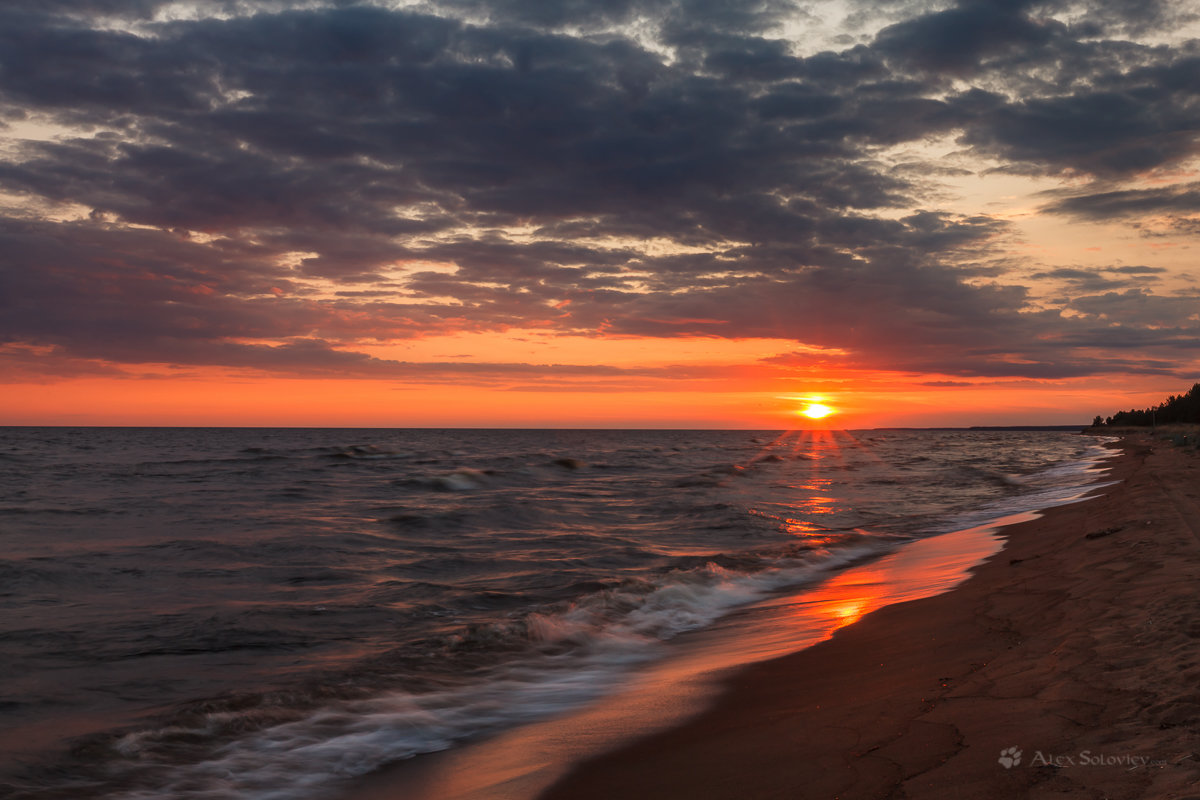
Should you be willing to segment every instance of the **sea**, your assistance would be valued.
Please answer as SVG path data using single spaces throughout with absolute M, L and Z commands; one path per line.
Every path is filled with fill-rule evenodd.
M 0 428 L 0 794 L 16 798 L 144 798 L 298 800 L 333 796 L 346 782 L 395 762 L 444 751 L 598 702 L 671 654 L 675 643 L 747 607 L 815 590 L 844 571 L 945 534 L 1077 499 L 1104 478 L 1104 441 L 1077 433 L 955 430 L 786 431 L 143 428 Z

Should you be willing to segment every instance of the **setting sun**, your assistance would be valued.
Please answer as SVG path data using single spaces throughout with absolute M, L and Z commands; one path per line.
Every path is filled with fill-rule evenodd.
M 835 413 L 835 409 L 829 406 L 819 403 L 810 403 L 798 412 L 811 419 L 821 419 Z

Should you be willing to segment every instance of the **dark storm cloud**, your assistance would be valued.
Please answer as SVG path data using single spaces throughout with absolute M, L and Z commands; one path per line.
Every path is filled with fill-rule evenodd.
M 1136 4 L 1121 0 L 966 0 L 957 4 L 959 9 L 996 9 L 1002 13 L 1023 14 L 1036 19 L 1058 14 L 1071 20 L 1072 34 L 1080 37 L 1123 36 L 1159 30 L 1170 30 L 1172 26 L 1195 19 L 1197 12 L 1188 4 L 1170 0 L 1145 0 Z M 889 14 L 904 17 L 918 17 L 931 6 L 928 0 L 852 0 L 852 4 L 857 10 L 853 16 L 860 19 L 870 19 Z
M 1068 215 L 1079 219 L 1096 220 L 1143 216 L 1155 214 L 1200 214 L 1200 183 L 1190 183 L 1182 185 L 1153 189 L 1130 189 L 1106 191 L 1068 197 L 1049 204 L 1042 209 L 1048 212 Z
M 503 383 L 539 376 L 551 381 L 604 378 L 643 378 L 665 377 L 665 370 L 636 370 L 604 365 L 575 365 L 490 362 L 411 362 L 375 357 L 365 353 L 336 349 L 327 341 L 308 338 L 277 345 L 254 345 L 190 339 L 174 340 L 162 343 L 170 346 L 173 357 L 169 364 L 173 366 L 209 365 L 269 371 L 278 374 L 300 376 L 330 376 L 356 378 L 380 378 L 425 383 L 456 383 L 466 379 Z M 116 360 L 136 363 L 144 358 L 144 350 L 131 346 L 127 352 L 115 352 Z
M 1042 347 L 1043 353 L 1025 352 L 1017 354 L 1001 349 L 971 349 L 946 346 L 924 351 L 900 350 L 878 352 L 839 361 L 839 365 L 868 370 L 900 371 L 915 374 L 945 374 L 972 378 L 995 379 L 1027 378 L 1039 380 L 1057 380 L 1113 373 L 1188 378 L 1187 369 L 1180 369 L 1178 361 L 1168 358 L 1095 357 L 1081 354 L 1090 351 L 1083 347 L 1067 349 L 1061 344 L 1056 347 Z M 810 367 L 814 361 L 813 354 L 799 352 L 768 359 L 769 363 L 801 368 Z M 920 385 L 939 387 L 970 386 L 970 381 L 923 381 Z
M 1100 269 L 1086 269 L 1065 267 L 1034 273 L 1031 277 L 1038 279 L 1055 279 L 1063 282 L 1076 291 L 1096 292 L 1126 287 L 1143 286 L 1160 279 L 1155 273 L 1165 272 L 1163 268 L 1135 267 L 1124 267 Z M 1064 301 L 1064 305 L 1069 305 L 1071 301 Z M 1113 277 L 1113 272 L 1120 277 Z
M 1149 276 L 1168 272 L 1167 268 L 1139 265 L 1131 265 L 1127 266 L 1110 267 L 1105 270 L 1106 271 L 1132 275 L 1144 275 Z
M 1200 68 L 1194 41 L 1175 47 L 1142 45 L 1121 39 L 1102 39 L 1106 31 L 1119 36 L 1151 29 L 1165 30 L 1182 19 L 1196 17 L 1182 4 L 1163 2 L 1137 6 L 1106 2 L 998 2 L 991 0 L 964 0 L 951 8 L 911 18 L 881 30 L 872 47 L 897 69 L 918 71 L 932 87 L 949 77 L 981 81 L 978 87 L 948 100 L 963 114 L 961 141 L 982 153 L 1008 162 L 1007 170 L 1054 174 L 1068 172 L 1114 177 L 1172 164 L 1197 153 L 1196 126 L 1200 116 Z M 1057 12 L 1068 13 L 1076 20 L 1071 27 L 1046 15 Z
M 629 41 L 594 42 L 529 32 L 482 30 L 435 17 L 350 9 L 168 26 L 158 39 L 55 28 L 12 42 L 5 65 L 5 89 L 13 102 L 59 114 L 77 123 L 121 126 L 122 136 L 33 147 L 24 162 L 4 170 L 6 184 L 42 196 L 81 202 L 141 224 L 209 229 L 235 225 L 352 224 L 395 235 L 464 222 L 502 224 L 529 217 L 612 217 L 650 210 L 646 225 L 669 237 L 728 218 L 737 226 L 747 214 L 730 214 L 727 201 L 708 219 L 678 219 L 683 196 L 707 203 L 796 193 L 828 205 L 867 208 L 905 201 L 905 183 L 858 163 L 847 138 L 885 144 L 950 128 L 958 118 L 947 104 L 914 96 L 920 86 L 863 87 L 842 115 L 809 118 L 806 125 L 763 124 L 747 91 L 735 83 L 670 71 Z M 437 210 L 417 223 L 380 212 L 423 203 Z
M 0 342 L 31 341 L 84 350 L 94 357 L 103 357 L 107 347 L 129 358 L 128 346 L 140 349 L 142 361 L 169 361 L 171 350 L 160 350 L 160 343 L 189 339 L 216 342 L 231 338 L 268 339 L 317 336 L 336 338 L 404 337 L 442 329 L 464 309 L 419 304 L 333 302 L 313 298 L 293 270 L 266 262 L 257 248 L 236 242 L 197 243 L 164 232 L 142 229 L 126 230 L 86 223 L 63 224 L 10 221 L 0 224 L 0 250 L 5 254 L 0 285 Z M 456 318 L 453 327 L 460 329 L 464 323 Z
M 1025 14 L 1021 3 L 1005 2 L 969 2 L 956 7 L 901 22 L 884 29 L 876 39 L 875 47 L 887 57 L 905 65 L 934 72 L 971 73 L 980 69 L 987 57 L 1017 51 L 1027 54 L 1045 47 L 1065 31 L 1065 26 L 1054 22 L 1036 21 Z
M 673 41 L 697 32 L 727 31 L 758 32 L 771 29 L 785 16 L 798 11 L 798 4 L 789 0 L 746 0 L 742 3 L 723 0 L 562 0 L 552 3 L 535 0 L 441 0 L 436 7 L 474 19 L 484 19 L 493 24 L 513 24 L 541 29 L 580 28 L 587 30 L 605 30 L 642 21 L 667 28 Z
M 556 3 L 548 3 L 525 0 L 500 0 L 496 2 L 486 2 L 482 0 L 448 0 L 441 4 L 444 8 L 491 20 L 550 28 L 571 25 L 598 26 L 606 27 L 630 22 L 646 11 L 655 11 L 666 6 L 665 2 L 653 5 L 635 0 L 566 0 Z
M 39 15 L 48 13 L 88 17 L 99 16 L 117 16 L 139 18 L 152 16 L 155 11 L 168 4 L 171 0 L 10 0 L 4 5 L 9 12 L 22 12 Z
M 1034 99 L 1000 106 L 983 116 L 987 124 L 971 126 L 963 136 L 963 141 L 983 151 L 1013 162 L 1013 171 L 1057 173 L 1074 172 L 1113 178 L 1172 164 L 1198 152 L 1194 125 L 1200 120 L 1200 88 L 1177 100 L 1159 87 L 1129 86 L 1118 89 L 1081 92 L 1069 95 Z
M 1120 0 L 1092 0 L 1088 2 L 1072 2 L 1068 0 L 1053 0 L 1045 4 L 1047 8 L 1068 10 L 1079 15 L 1080 20 L 1077 24 L 1084 28 L 1083 33 L 1122 35 L 1135 35 L 1158 30 L 1172 30 L 1175 26 L 1196 19 L 1196 10 L 1191 4 L 1174 2 L 1170 0 L 1144 0 L 1136 4 Z
M 876 257 L 886 265 L 864 261 L 850 268 L 816 268 L 800 271 L 783 279 L 763 276 L 740 280 L 730 289 L 703 289 L 643 294 L 627 298 L 625 304 L 635 312 L 607 321 L 613 332 L 646 335 L 729 335 L 732 330 L 743 336 L 786 337 L 825 347 L 872 351 L 880 348 L 937 346 L 950 340 L 958 346 L 987 345 L 1000 341 L 1017 321 L 1016 312 L 1024 299 L 1024 291 L 1017 287 L 970 288 L 943 269 L 907 262 L 910 253 L 901 248 L 880 251 Z
M 964 2 L 928 14 L 911 5 L 870 43 L 801 57 L 777 23 L 799 11 L 793 3 L 704 0 L 456 0 L 405 12 L 352 4 L 208 3 L 232 17 L 152 22 L 161 2 L 8 3 L 0 12 L 0 117 L 71 126 L 72 135 L 28 143 L 0 165 L 0 187 L 27 204 L 2 226 L 0 340 L 56 348 L 62 356 L 400 376 L 414 367 L 369 358 L 353 345 L 433 332 L 533 326 L 590 334 L 784 337 L 854 351 L 862 362 L 967 375 L 1068 374 L 1131 368 L 1127 362 L 1071 355 L 1103 331 L 1078 320 L 1116 315 L 1128 326 L 1147 325 L 1151 303 L 1106 291 L 1132 287 L 1133 274 L 1045 272 L 1090 294 L 1070 301 L 1076 320 L 1029 310 L 1030 292 L 1022 286 L 980 282 L 1012 271 L 988 249 L 1008 228 L 998 220 L 940 212 L 922 182 L 938 166 L 891 168 L 879 152 L 946 134 L 1013 171 L 1086 174 L 1109 180 L 1178 162 L 1196 151 L 1200 76 L 1195 52 L 1104 39 L 1105 31 L 1136 27 L 1128 14 L 1103 25 L 1084 12 L 1071 27 L 1046 16 L 1066 4 Z M 1195 187 L 1137 190 L 1120 186 L 1054 201 L 1049 211 L 1094 219 L 1191 210 Z M 1174 6 L 1148 6 L 1154 19 L 1169 20 Z M 134 21 L 126 26 L 89 24 L 102 16 Z M 38 214 L 75 214 L 87 218 L 58 223 Z
M 1200 305 L 1200 296 L 1193 294 L 1174 296 L 1153 295 L 1142 288 L 1127 288 L 1122 291 L 1111 291 L 1072 298 L 1067 306 L 1094 319 L 1102 319 L 1111 327 L 1118 325 L 1126 327 L 1118 336 L 1112 336 L 1113 331 L 1091 331 L 1108 346 L 1119 346 L 1113 340 L 1133 342 L 1170 344 L 1179 341 L 1180 336 L 1193 341 L 1200 330 L 1195 318 Z M 1129 335 L 1141 329 L 1145 329 L 1144 335 Z

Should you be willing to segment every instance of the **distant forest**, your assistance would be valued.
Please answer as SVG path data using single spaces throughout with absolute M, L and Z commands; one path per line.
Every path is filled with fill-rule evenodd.
M 1173 423 L 1200 423 L 1200 383 L 1196 383 L 1186 394 L 1171 397 L 1156 407 L 1139 410 L 1120 411 L 1105 419 L 1097 415 L 1093 422 L 1094 426 L 1108 425 L 1113 426 L 1146 426 Z

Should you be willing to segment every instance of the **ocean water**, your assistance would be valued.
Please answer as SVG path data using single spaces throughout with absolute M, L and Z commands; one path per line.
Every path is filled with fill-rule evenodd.
M 1067 501 L 1099 478 L 1107 452 L 1096 439 L 1067 433 L 962 431 L 862 431 L 858 432 L 0 428 L 0 794 L 28 798 L 319 798 L 389 762 L 433 752 L 572 709 L 604 695 L 669 651 L 673 637 L 708 625 L 737 608 L 819 584 L 848 566 L 894 551 L 909 542 Z

